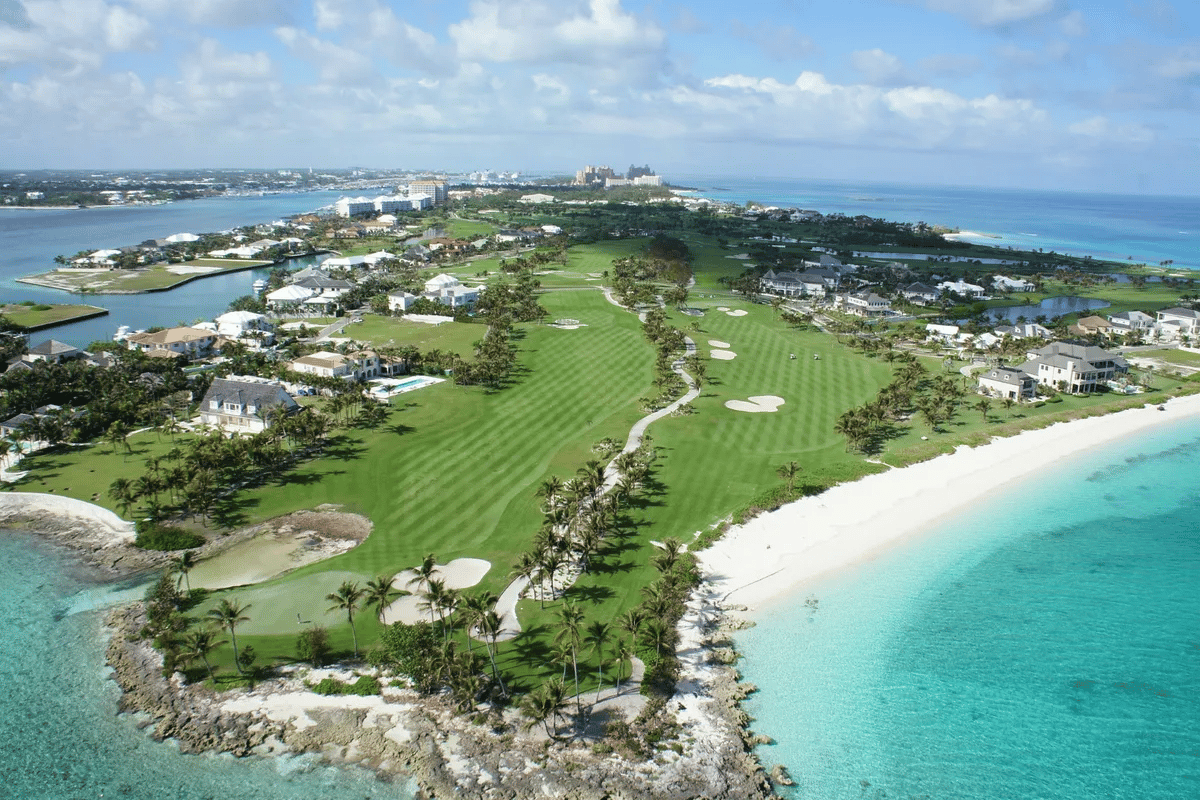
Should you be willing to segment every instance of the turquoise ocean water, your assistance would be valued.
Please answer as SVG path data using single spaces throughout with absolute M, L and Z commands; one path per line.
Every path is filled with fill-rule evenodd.
M 787 796 L 817 800 L 876 798 L 1045 798 L 1149 800 L 1200 796 L 1200 491 L 1200 423 L 1170 425 L 1078 456 L 1001 491 L 982 504 L 872 561 L 815 584 L 765 610 L 757 626 L 741 636 L 743 674 L 762 689 L 748 704 L 755 729 L 776 739 L 758 751 L 766 764 L 786 763 L 798 785 Z
M 104 666 L 104 639 L 99 612 L 71 613 L 72 609 L 92 602 L 101 594 L 72 578 L 63 556 L 46 548 L 33 536 L 0 531 L 0 637 L 0 797 L 24 800 L 91 800 L 97 798 L 123 798 L 127 800 L 358 800 L 414 797 L 407 787 L 378 781 L 368 771 L 317 765 L 311 756 L 265 759 L 181 755 L 171 743 L 154 743 L 131 715 L 116 715 L 119 692 Z

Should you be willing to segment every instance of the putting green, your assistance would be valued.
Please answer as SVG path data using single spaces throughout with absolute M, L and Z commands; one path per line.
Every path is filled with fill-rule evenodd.
M 347 614 L 341 610 L 327 611 L 332 604 L 325 596 L 334 592 L 346 581 L 357 582 L 361 588 L 371 576 L 350 572 L 337 571 L 320 573 L 308 576 L 302 581 L 281 581 L 255 587 L 250 587 L 221 594 L 233 601 L 250 606 L 244 614 L 250 619 L 237 627 L 237 634 L 244 635 L 286 634 L 293 631 L 297 633 L 307 624 L 329 627 L 345 624 Z M 198 610 L 198 616 L 204 616 L 210 607 L 217 605 L 215 601 Z

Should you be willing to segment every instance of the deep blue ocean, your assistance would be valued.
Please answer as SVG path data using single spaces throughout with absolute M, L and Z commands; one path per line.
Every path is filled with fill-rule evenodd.
M 953 798 L 957 800 L 1036 798 L 1163 800 L 1200 797 L 1200 504 L 1200 422 L 1180 422 L 1076 456 L 999 492 L 988 501 L 871 561 L 815 584 L 764 611 L 756 627 L 739 636 L 744 677 L 762 689 L 747 703 L 754 730 L 775 738 L 775 744 L 758 748 L 765 764 L 786 763 L 798 785 L 786 796 L 815 800 L 860 800 L 864 798 Z
M 965 187 L 938 187 L 833 181 L 801 181 L 773 178 L 728 179 L 701 175 L 671 177 L 673 182 L 698 188 L 700 196 L 742 204 L 753 201 L 769 205 L 810 209 L 826 213 L 859 214 L 901 222 L 924 222 L 997 237 L 970 240 L 981 244 L 1025 250 L 1043 250 L 1131 263 L 1157 264 L 1172 259 L 1177 267 L 1200 270 L 1200 197 L 1101 194 Z
M 756 729 L 777 739 L 761 757 L 790 766 L 803 798 L 1165 798 L 1200 797 L 1200 627 L 1200 561 L 1194 530 L 1200 430 L 1168 430 L 1065 464 L 1048 477 L 998 494 L 992 505 L 893 555 L 813 589 L 819 608 L 811 613 L 801 597 L 781 606 L 744 637 L 743 671 L 763 689 L 751 702 Z M 99 613 L 69 611 L 93 604 L 98 591 L 74 581 L 66 562 L 27 535 L 0 534 L 0 734 L 0 798 L 252 798 L 258 800 L 408 797 L 402 787 L 375 782 L 367 773 L 314 766 L 304 758 L 263 761 L 181 756 L 171 745 L 153 743 L 131 718 L 116 715 L 117 688 L 105 675 Z M 713 197 L 957 226 L 1060 251 L 1200 267 L 1192 237 L 1198 229 L 1195 199 L 754 180 L 679 178 Z M 206 200 L 153 207 L 43 212 L 0 210 L 0 300 L 70 301 L 69 294 L 13 283 L 14 277 L 46 270 L 58 253 L 134 243 L 183 231 L 206 232 L 307 211 L 334 201 L 335 193 Z M 248 273 L 198 281 L 166 294 L 87 298 L 114 310 L 111 316 L 42 334 L 80 345 L 110 336 L 118 325 L 174 324 L 220 313 L 231 298 L 248 292 L 255 275 Z

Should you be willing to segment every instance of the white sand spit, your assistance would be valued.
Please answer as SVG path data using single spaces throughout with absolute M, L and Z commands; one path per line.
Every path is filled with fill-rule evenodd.
M 93 533 L 98 547 L 105 547 L 131 544 L 136 536 L 134 523 L 124 520 L 111 511 L 94 504 L 73 498 L 42 493 L 9 492 L 3 495 L 4 500 L 0 509 L 0 519 L 7 517 L 18 518 L 23 514 L 51 514 L 79 520 L 86 524 Z
M 445 582 L 446 589 L 466 589 L 479 583 L 491 568 L 491 563 L 485 560 L 470 558 L 458 558 L 445 565 L 438 565 L 434 578 Z M 422 601 L 415 593 L 397 599 L 383 611 L 383 621 L 387 624 L 399 621 L 409 624 L 429 619 L 429 610 L 418 608 Z M 415 592 L 419 587 L 415 584 L 409 585 L 409 581 L 416 576 L 415 570 L 409 569 L 398 573 L 393 580 L 393 588 Z
M 202 266 L 188 266 L 181 265 L 177 266 L 170 266 L 166 270 L 174 274 L 184 275 L 191 274 L 205 274 L 220 271 L 222 267 Z
M 736 400 L 726 401 L 725 406 L 732 410 L 751 413 L 765 413 L 774 412 L 787 401 L 782 397 L 770 395 L 766 396 L 751 396 L 748 401 Z
M 712 347 L 726 349 L 731 347 L 730 343 L 718 340 L 708 340 L 708 344 Z
M 728 316 L 735 317 L 739 317 L 747 315 L 747 311 L 740 309 L 732 310 L 726 312 Z
M 736 357 L 736 353 L 726 350 L 715 349 L 710 351 L 710 357 L 714 359 L 728 361 L 732 360 Z
M 1200 421 L 1200 394 L 1168 401 L 1164 412 L 1153 405 L 1054 425 L 993 441 L 977 448 L 961 446 L 953 453 L 900 469 L 894 469 L 834 487 L 820 495 L 802 499 L 736 527 L 711 548 L 698 553 L 704 572 L 711 577 L 714 596 L 756 611 L 801 590 L 815 578 L 871 558 L 880 551 L 924 532 L 937 521 L 966 509 L 1006 484 L 1039 479 L 1068 456 L 1184 418 Z

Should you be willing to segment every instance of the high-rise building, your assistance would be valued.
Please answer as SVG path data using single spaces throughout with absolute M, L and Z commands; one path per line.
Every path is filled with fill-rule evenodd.
M 428 195 L 432 199 L 433 205 L 438 206 L 445 204 L 448 198 L 448 188 L 445 180 L 420 180 L 418 181 L 413 181 L 409 184 L 408 191 L 409 195 L 420 194 Z

